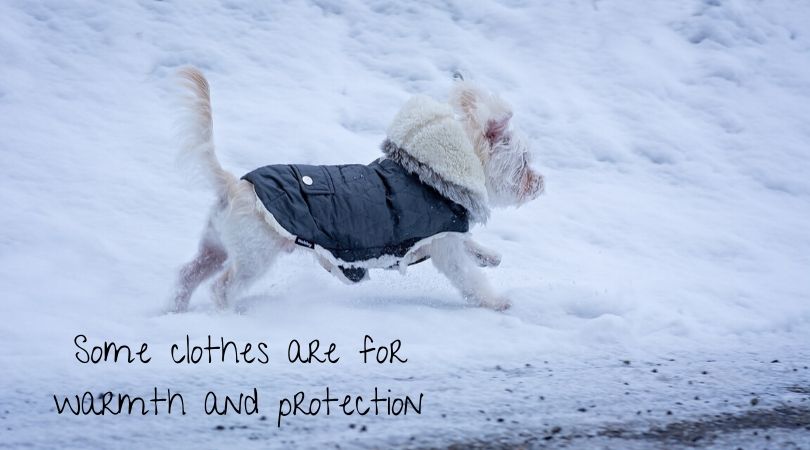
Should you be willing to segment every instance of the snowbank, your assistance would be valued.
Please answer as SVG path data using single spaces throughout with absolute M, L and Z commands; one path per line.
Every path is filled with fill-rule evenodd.
M 464 438 L 530 434 L 545 426 L 586 427 L 617 421 L 667 420 L 667 409 L 680 416 L 748 408 L 749 392 L 765 392 L 760 408 L 795 398 L 783 386 L 806 383 L 810 316 L 810 126 L 810 37 L 806 32 L 810 8 L 802 1 L 608 2 L 327 2 L 142 1 L 125 3 L 11 0 L 0 5 L 0 197 L 5 213 L 0 216 L 0 361 L 1 415 L 5 445 L 92 447 L 115 445 L 290 446 L 340 442 L 358 445 L 446 443 Z M 218 153 L 225 167 L 240 175 L 260 165 L 287 162 L 318 164 L 368 162 L 377 156 L 385 128 L 401 104 L 416 92 L 445 98 L 456 70 L 490 87 L 514 104 L 516 122 L 531 138 L 538 166 L 547 178 L 547 195 L 518 210 L 497 211 L 487 227 L 473 230 L 480 242 L 503 251 L 504 264 L 488 273 L 515 306 L 504 314 L 469 307 L 429 264 L 414 266 L 406 278 L 392 272 L 373 272 L 371 281 L 353 287 L 340 284 L 304 254 L 287 257 L 230 312 L 216 313 L 204 288 L 195 296 L 190 314 L 162 315 L 177 267 L 192 255 L 212 197 L 174 164 L 174 71 L 186 63 L 201 67 L 211 79 Z M 68 417 L 55 414 L 51 395 L 123 390 L 146 394 L 154 387 L 179 389 L 198 405 L 208 388 L 236 394 L 257 386 L 266 400 L 266 422 L 253 417 L 206 417 L 198 411 L 182 417 Z M 290 417 L 288 426 L 274 427 L 277 400 L 301 390 L 318 395 L 327 384 L 334 391 L 365 395 L 376 386 L 403 395 L 425 393 L 424 413 L 405 417 Z M 171 362 L 167 348 L 188 336 L 200 343 L 209 335 L 244 342 L 269 341 L 271 364 L 261 367 L 226 364 L 186 367 Z M 126 343 L 148 342 L 154 353 L 150 365 L 81 365 L 75 359 L 74 335 Z M 287 342 L 292 339 L 336 342 L 343 359 L 338 366 L 299 367 L 284 363 Z M 380 343 L 401 338 L 408 364 L 363 366 L 356 355 L 367 333 Z M 638 419 L 638 404 L 651 411 Z

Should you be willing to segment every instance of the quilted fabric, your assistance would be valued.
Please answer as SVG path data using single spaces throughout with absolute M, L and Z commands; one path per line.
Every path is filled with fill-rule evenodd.
M 367 165 L 358 164 L 325 166 L 301 165 L 270 165 L 259 168 L 242 177 L 253 184 L 256 193 L 264 206 L 281 227 L 296 238 L 296 243 L 313 248 L 317 246 L 327 250 L 348 267 L 355 263 L 388 255 L 401 258 L 419 241 L 443 232 L 466 232 L 469 228 L 468 212 L 465 208 L 440 195 L 435 189 L 421 182 L 417 176 L 408 172 L 400 165 L 389 159 L 382 159 Z

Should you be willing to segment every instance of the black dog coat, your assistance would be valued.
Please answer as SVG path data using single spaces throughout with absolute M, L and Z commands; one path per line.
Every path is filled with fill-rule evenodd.
M 364 277 L 366 272 L 358 263 L 389 255 L 399 260 L 420 240 L 445 232 L 466 232 L 469 228 L 468 212 L 464 207 L 444 197 L 433 188 L 421 182 L 417 176 L 408 172 L 400 165 L 388 158 L 366 165 L 359 164 L 327 166 L 297 165 L 272 165 L 261 167 L 247 174 L 242 178 L 253 184 L 256 194 L 267 210 L 284 230 L 294 236 L 297 244 L 313 248 L 317 246 L 327 250 L 337 259 L 345 263 L 340 268 L 350 281 L 358 281 Z

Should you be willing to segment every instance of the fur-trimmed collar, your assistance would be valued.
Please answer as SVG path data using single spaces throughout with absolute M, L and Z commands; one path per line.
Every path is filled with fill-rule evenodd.
M 404 105 L 389 127 L 387 139 L 382 143 L 382 150 L 385 155 L 401 165 L 409 172 L 417 175 L 422 182 L 434 188 L 442 195 L 466 208 L 475 222 L 485 223 L 489 215 L 488 200 L 483 167 L 461 125 L 455 118 L 451 107 L 424 96 L 415 96 Z

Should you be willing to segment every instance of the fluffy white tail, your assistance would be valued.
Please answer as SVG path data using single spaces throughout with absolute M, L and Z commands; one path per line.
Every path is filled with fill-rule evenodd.
M 192 164 L 214 188 L 222 199 L 234 190 L 237 180 L 234 175 L 223 169 L 216 157 L 213 139 L 213 126 L 209 84 L 205 77 L 200 70 L 191 67 L 183 69 L 179 72 L 183 85 L 188 91 L 183 103 L 185 114 L 180 124 L 181 156 L 182 160 Z

